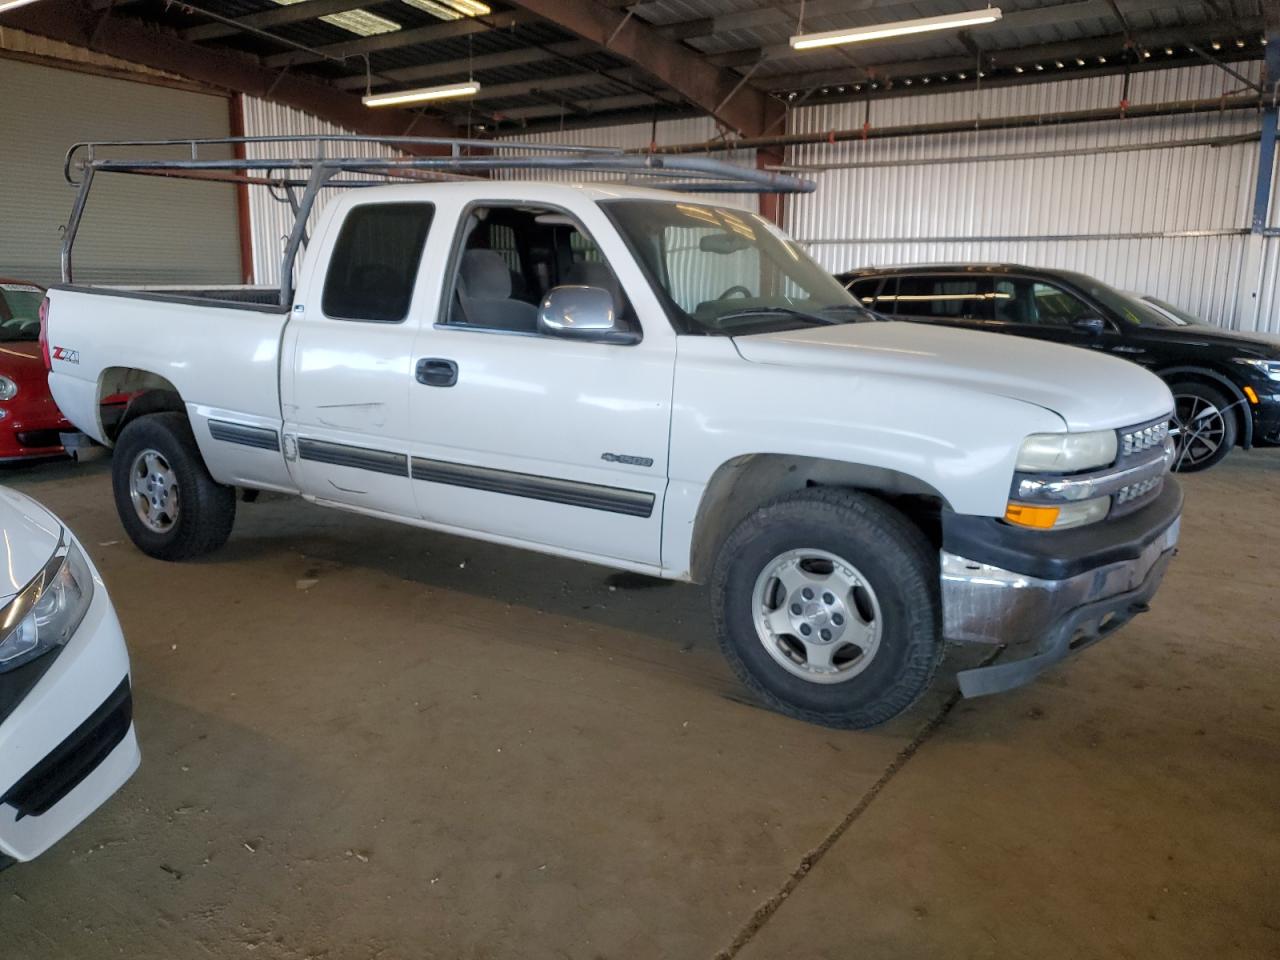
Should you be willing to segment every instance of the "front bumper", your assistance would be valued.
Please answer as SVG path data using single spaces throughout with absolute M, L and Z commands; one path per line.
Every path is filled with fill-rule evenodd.
M 1253 440 L 1256 445 L 1280 445 L 1280 392 L 1266 393 L 1267 387 L 1258 388 L 1259 403 L 1251 406 L 1253 421 Z M 1270 386 L 1274 387 L 1274 381 Z
M 7 860 L 27 861 L 37 856 L 80 823 L 126 782 L 138 766 L 140 756 L 132 722 L 128 655 L 119 623 L 99 574 L 94 570 L 95 592 L 83 621 L 64 649 L 55 654 L 34 685 L 15 703 L 0 704 L 4 708 L 0 728 L 0 864 Z
M 1021 531 L 995 537 L 993 542 L 981 545 L 972 518 L 960 518 L 950 531 L 944 518 L 944 545 L 941 554 L 941 587 L 944 635 L 949 641 L 1006 644 L 1015 660 L 959 673 L 958 678 L 962 695 L 972 697 L 1003 691 L 1025 684 L 1058 661 L 1109 634 L 1144 610 L 1159 586 L 1178 542 L 1182 497 L 1176 483 L 1170 479 L 1155 502 L 1125 518 L 1058 534 L 1039 533 L 1028 539 Z M 947 547 L 962 543 L 964 553 Z
M 61 433 L 75 430 L 74 426 L 66 419 L 48 397 L 37 400 L 24 400 L 20 397 L 3 405 L 3 414 L 0 418 L 0 462 L 59 456 L 64 453 Z

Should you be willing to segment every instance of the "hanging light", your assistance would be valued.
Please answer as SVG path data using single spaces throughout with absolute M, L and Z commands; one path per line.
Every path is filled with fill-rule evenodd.
M 36 2 L 36 0 L 0 0 L 0 13 Z
M 956 29 L 990 23 L 1001 19 L 1002 13 L 999 8 L 990 7 L 986 9 L 858 27 L 790 36 L 789 43 L 793 49 L 801 50 L 951 29 Z
M 365 95 L 362 99 L 363 104 L 368 107 L 395 106 L 426 101 L 474 96 L 481 88 L 479 81 L 469 80 L 464 82 L 432 87 Z

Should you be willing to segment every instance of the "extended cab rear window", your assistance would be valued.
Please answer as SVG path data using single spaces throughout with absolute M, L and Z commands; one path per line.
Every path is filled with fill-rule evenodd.
M 353 207 L 347 214 L 331 256 L 322 297 L 322 312 L 330 318 L 372 322 L 399 323 L 407 316 L 423 250 L 434 212 L 434 205 L 427 203 L 371 203 Z

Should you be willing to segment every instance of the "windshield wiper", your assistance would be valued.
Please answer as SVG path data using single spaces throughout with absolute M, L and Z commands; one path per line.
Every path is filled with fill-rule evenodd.
M 832 317 L 828 317 L 790 307 L 776 306 L 760 306 L 726 313 L 715 318 L 715 322 L 719 323 L 732 320 L 764 315 L 785 316 L 824 325 L 831 325 L 840 324 L 845 321 Z

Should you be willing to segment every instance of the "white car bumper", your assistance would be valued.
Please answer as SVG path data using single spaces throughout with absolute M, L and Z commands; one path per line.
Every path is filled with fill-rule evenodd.
M 81 822 L 124 784 L 140 763 L 140 755 L 132 722 L 128 657 L 121 629 L 101 577 L 94 569 L 95 589 L 91 604 L 77 631 L 30 691 L 0 722 L 0 860 L 29 860 L 39 855 Z

